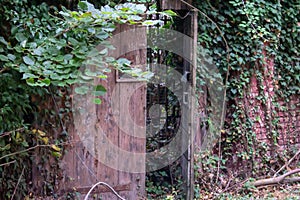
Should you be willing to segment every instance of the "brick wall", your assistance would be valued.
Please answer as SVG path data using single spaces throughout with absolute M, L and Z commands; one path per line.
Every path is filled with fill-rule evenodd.
M 250 87 L 245 102 L 246 106 L 249 111 L 249 116 L 254 123 L 253 125 L 253 129 L 256 134 L 259 141 L 271 144 L 276 140 L 280 146 L 279 149 L 282 150 L 300 143 L 300 96 L 296 95 L 292 96 L 287 99 L 283 99 L 275 95 L 278 86 L 274 78 L 274 65 L 273 58 L 265 58 L 264 63 L 260 68 L 261 75 L 259 79 L 257 74 L 253 74 L 250 80 Z M 277 104 L 281 106 L 274 106 Z

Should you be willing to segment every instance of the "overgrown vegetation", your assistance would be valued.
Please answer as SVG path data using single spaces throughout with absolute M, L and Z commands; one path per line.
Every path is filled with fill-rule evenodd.
M 81 2 L 71 1 L 56 3 L 45 1 L 31 1 L 23 0 L 13 1 L 1 0 L 0 17 L 2 31 L 0 37 L 0 90 L 1 94 L 0 105 L 0 168 L 1 178 L 0 199 L 22 198 L 37 194 L 32 187 L 33 181 L 31 176 L 33 165 L 39 169 L 38 175 L 43 177 L 44 181 L 38 188 L 40 196 L 49 195 L 54 196 L 55 182 L 58 177 L 57 172 L 59 166 L 56 161 L 63 153 L 63 147 L 67 142 L 68 135 L 65 124 L 71 123 L 71 105 L 70 86 L 76 84 L 87 83 L 95 78 L 104 79 L 112 68 L 116 68 L 122 72 L 143 78 L 149 73 L 136 70 L 132 71 L 129 67 L 130 62 L 122 58 L 117 60 L 107 56 L 108 50 L 113 47 L 105 40 L 110 37 L 118 24 L 136 24 L 143 25 L 144 16 L 157 13 L 155 8 L 148 8 L 142 4 L 127 3 L 118 5 L 110 1 L 111 7 L 106 5 L 98 9 L 88 2 Z M 96 85 L 94 103 L 101 103 L 99 96 L 105 93 L 105 88 Z M 84 86 L 74 88 L 76 93 L 84 94 L 90 89 Z M 147 26 L 159 22 L 148 20 Z M 97 67 L 92 72 L 90 66 Z M 102 3 L 97 2 L 98 7 Z M 39 154 L 38 159 L 35 154 Z M 67 6 L 69 10 L 63 6 Z
M 226 191 L 239 191 L 244 189 L 248 192 L 250 188 L 245 187 L 249 181 L 261 177 L 272 177 L 277 170 L 282 166 L 298 151 L 294 145 L 297 141 L 295 138 L 290 141 L 283 151 L 279 151 L 279 144 L 281 127 L 278 113 L 282 111 L 288 112 L 283 103 L 291 100 L 293 95 L 300 95 L 299 62 L 299 23 L 300 19 L 297 13 L 299 9 L 299 1 L 234 1 L 198 1 L 197 7 L 217 24 L 213 24 L 205 15 L 200 14 L 199 21 L 199 43 L 209 50 L 209 54 L 225 79 L 228 73 L 227 92 L 227 111 L 224 131 L 220 132 L 221 138 L 212 151 L 202 152 L 198 155 L 196 183 L 196 198 L 204 198 L 206 193 L 214 194 L 209 198 L 214 198 Z M 270 144 L 258 140 L 256 123 L 264 123 L 266 137 Z M 267 67 L 274 57 L 274 70 Z M 294 161 L 290 167 L 299 167 L 298 161 Z M 289 134 L 299 131 L 296 127 L 292 127 Z M 216 25 L 220 28 L 226 41 L 222 37 Z M 253 79 L 257 79 L 257 85 L 253 85 Z M 229 52 L 227 52 L 225 42 L 228 44 Z M 293 106 L 299 108 L 299 103 Z M 257 93 L 253 90 L 257 86 Z
M 49 160 L 57 160 L 63 153 L 63 147 L 68 135 L 65 124 L 71 122 L 71 108 L 70 85 L 85 83 L 97 77 L 103 79 L 112 68 L 110 66 L 139 77 L 144 78 L 147 74 L 129 70 L 129 62 L 125 59 L 117 60 L 107 56 L 108 49 L 112 48 L 110 44 L 105 42 L 115 29 L 117 24 L 127 23 L 132 24 L 143 24 L 145 14 L 154 14 L 157 10 L 141 5 L 128 3 L 116 6 L 119 1 L 92 1 L 96 6 L 83 2 L 69 1 L 56 1 L 54 6 L 51 1 L 1 0 L 0 15 L 1 26 L 0 41 L 0 143 L 0 199 L 19 198 L 31 196 L 33 192 L 31 175 L 33 163 L 42 169 Z M 225 125 L 220 134 L 220 140 L 211 150 L 203 151 L 196 155 L 195 170 L 195 199 L 234 199 L 231 194 L 221 194 L 228 192 L 239 192 L 242 199 L 250 199 L 254 194 L 255 189 L 252 184 L 255 178 L 273 176 L 298 151 L 293 145 L 296 139 L 289 142 L 283 152 L 278 150 L 280 129 L 278 112 L 288 112 L 288 107 L 281 102 L 288 102 L 291 97 L 300 94 L 299 40 L 300 4 L 297 0 L 285 1 L 257 0 L 253 1 L 235 0 L 230 1 L 208 0 L 193 3 L 199 10 L 199 44 L 205 48 L 225 80 L 227 89 L 227 109 Z M 154 173 L 147 180 L 147 190 L 149 199 L 165 198 L 169 199 L 176 198 L 180 199 L 182 179 L 178 170 L 170 167 Z M 53 193 L 57 176 L 55 170 L 59 169 L 59 165 L 53 165 L 51 171 L 41 170 L 41 175 L 45 178 L 40 195 L 57 197 Z M 269 144 L 257 140 L 255 123 L 264 123 Z M 251 98 L 253 76 L 257 81 L 258 90 L 255 97 Z M 285 168 L 299 168 L 299 160 L 296 159 Z M 265 65 L 274 58 L 274 74 Z M 90 88 L 77 86 L 76 92 L 83 94 Z M 95 87 L 96 93 L 102 95 L 105 91 L 105 87 Z M 264 110 L 262 116 L 250 110 L 250 104 L 254 110 Z M 42 155 L 37 164 L 33 150 Z M 203 90 L 203 75 L 202 75 L 197 77 Z M 101 51 L 95 51 L 95 44 L 101 44 Z M 98 66 L 96 71 L 91 71 L 87 66 Z M 95 97 L 95 103 L 101 103 L 101 98 Z M 147 21 L 147 25 L 158 23 Z M 212 126 L 208 119 L 205 123 Z M 211 108 L 206 109 L 208 115 Z M 227 52 L 225 41 L 229 48 Z M 222 30 L 222 36 L 218 29 Z M 299 131 L 292 127 L 295 132 Z

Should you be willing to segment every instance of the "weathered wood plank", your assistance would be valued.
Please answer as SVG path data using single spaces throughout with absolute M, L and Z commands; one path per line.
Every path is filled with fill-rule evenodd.
M 134 82 L 127 80 L 123 82 L 121 80 L 118 84 L 120 91 L 120 116 L 119 141 L 119 147 L 123 150 L 127 151 L 128 155 L 133 155 L 134 152 L 145 152 L 145 138 L 140 138 L 141 135 L 145 134 L 144 124 L 145 122 L 145 101 L 146 95 L 144 86 L 140 87 L 142 83 L 138 82 Z M 124 57 L 130 60 L 133 67 L 140 67 L 141 65 L 146 63 L 146 38 L 142 34 L 138 33 L 139 39 L 133 31 L 129 34 L 124 33 L 125 40 L 123 39 L 121 43 L 121 50 L 124 54 Z M 119 172 L 119 184 L 126 184 L 127 182 L 131 182 L 132 188 L 132 192 L 126 194 L 124 193 L 126 199 L 138 199 L 138 194 L 144 195 L 144 189 L 145 179 L 144 174 L 135 174 L 127 172 Z M 132 170 L 137 167 L 135 163 L 131 161 L 133 156 L 129 158 L 121 158 L 124 163 L 124 167 L 128 167 L 128 170 Z M 122 26 L 122 31 L 129 31 L 139 27 L 129 26 Z M 142 166 L 145 167 L 144 161 L 142 161 Z

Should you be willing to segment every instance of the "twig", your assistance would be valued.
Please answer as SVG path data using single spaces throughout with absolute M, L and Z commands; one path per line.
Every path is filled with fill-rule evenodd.
M 11 200 L 15 199 L 14 198 L 14 194 L 15 195 L 17 189 L 22 177 L 24 172 L 25 166 L 24 166 L 22 170 L 21 174 L 19 178 L 16 186 L 14 190 L 14 192 L 11 198 Z
M 206 0 L 206 1 L 212 10 L 217 11 L 219 10 L 217 9 L 213 6 L 211 4 L 209 0 Z
M 9 165 L 16 162 L 16 160 L 11 161 L 0 165 L 0 167 L 7 165 Z
M 284 164 L 274 175 L 273 178 L 276 177 L 279 172 L 280 172 L 292 162 L 300 153 L 300 148 L 293 157 L 286 163 L 285 162 L 285 166 Z
M 89 191 L 85 197 L 84 200 L 88 200 L 88 198 L 90 194 L 96 186 L 101 185 L 101 184 L 109 188 L 113 193 L 114 194 L 120 199 L 122 200 L 126 200 L 126 199 L 120 196 L 111 186 L 104 182 L 99 182 L 94 185 L 93 186 Z
M 246 180 L 239 182 L 231 186 L 226 188 L 223 190 L 222 189 L 222 193 L 226 193 L 225 192 L 232 189 L 233 188 L 238 188 L 238 186 L 240 186 L 247 182 L 248 180 L 247 178 Z
M 0 73 L 6 72 L 5 71 L 8 69 L 4 67 L 4 69 L 3 67 L 0 71 Z
M 51 144 L 47 145 L 38 145 L 31 147 L 27 149 L 22 150 L 17 152 L 12 152 L 14 153 L 7 154 L 1 157 L 0 156 L 0 160 L 4 159 L 4 158 L 12 156 L 26 152 L 27 152 L 40 147 L 50 147 L 54 144 Z M 70 143 L 68 142 L 62 142 L 64 143 L 55 144 L 58 145 L 70 145 Z
M 51 145 L 38 145 L 31 147 L 27 149 L 16 152 L 14 152 L 9 154 L 3 155 L 5 156 L 0 157 L 0 160 L 4 159 L 4 158 L 16 155 L 22 153 L 27 152 L 31 150 L 35 149 L 39 147 L 48 147 Z
M 226 185 L 224 191 L 223 189 L 222 193 L 227 190 L 232 180 L 233 179 L 229 179 Z
M 0 139 L 1 138 L 5 136 L 9 135 L 14 132 L 18 131 L 22 131 L 26 128 L 22 127 L 24 128 L 18 128 L 18 129 L 7 132 L 5 132 L 0 135 Z

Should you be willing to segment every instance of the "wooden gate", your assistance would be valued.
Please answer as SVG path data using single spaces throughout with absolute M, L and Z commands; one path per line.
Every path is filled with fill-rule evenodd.
M 146 152 L 146 83 L 138 81 L 134 79 L 122 76 L 124 75 L 115 71 L 108 73 L 106 81 L 96 81 L 95 84 L 101 84 L 107 89 L 107 93 L 101 98 L 103 102 L 99 105 L 92 103 L 92 97 L 88 97 L 84 99 L 76 99 L 78 107 L 85 108 L 79 113 L 74 112 L 74 126 L 68 128 L 70 136 L 71 145 L 67 150 L 60 163 L 63 179 L 57 184 L 61 195 L 70 192 L 77 195 L 79 199 L 83 199 L 84 196 L 95 182 L 103 181 L 110 185 L 123 197 L 128 200 L 145 199 L 145 174 L 144 172 L 146 165 L 145 157 L 141 156 L 139 163 L 140 170 L 137 173 L 129 170 L 135 167 L 131 162 L 126 163 L 126 157 L 117 157 L 118 149 L 131 153 L 139 153 L 144 156 Z M 109 56 L 120 57 L 124 57 L 130 60 L 132 65 L 136 67 L 145 66 L 147 61 L 147 51 L 146 32 L 138 37 L 133 32 L 139 28 L 134 26 L 122 25 L 117 28 L 112 45 L 118 48 Z M 187 142 L 190 146 L 181 158 L 182 173 L 184 178 L 185 183 L 186 199 L 193 199 L 193 148 L 191 136 L 193 135 L 192 123 L 193 115 L 193 100 L 183 91 L 182 95 L 185 106 L 181 107 L 181 118 L 185 135 L 182 140 L 184 147 Z M 180 22 L 182 26 L 179 27 L 181 33 L 185 34 L 194 39 L 188 43 L 182 42 L 178 47 L 190 47 L 188 55 L 189 62 L 183 59 L 181 62 L 181 73 L 189 72 L 187 79 L 193 87 L 195 83 L 195 66 L 195 59 L 193 55 L 195 49 L 197 29 L 197 16 L 195 12 L 185 10 L 180 12 L 185 16 Z M 94 197 L 99 198 L 113 200 L 118 198 L 103 186 L 98 186 L 93 192 Z M 111 149 L 103 148 L 107 142 L 111 143 L 117 149 Z M 127 30 L 126 41 L 116 33 L 122 33 Z M 172 5 L 166 5 L 161 9 L 172 9 Z M 128 170 L 119 170 L 120 168 L 124 169 L 128 163 Z M 98 158 L 105 157 L 105 161 Z M 81 137 L 83 132 L 86 137 Z M 84 142 L 89 139 L 89 143 Z M 182 55 L 186 53 L 182 51 Z M 77 118 L 77 114 L 81 116 Z M 177 7 L 174 9 L 181 9 Z
M 126 199 L 143 199 L 145 195 L 145 173 L 135 173 L 130 171 L 133 163 L 126 163 L 126 158 L 115 156 L 119 148 L 129 153 L 145 153 L 145 137 L 143 137 L 145 124 L 145 120 L 146 86 L 144 82 L 137 81 L 131 78 L 125 78 L 114 70 L 112 73 L 108 73 L 108 78 L 104 81 L 96 81 L 107 89 L 107 93 L 101 98 L 103 102 L 99 105 L 94 104 L 90 96 L 85 96 L 81 99 L 74 99 L 77 108 L 80 107 L 85 108 L 79 113 L 74 112 L 74 127 L 69 127 L 71 134 L 71 141 L 72 145 L 67 151 L 63 157 L 61 164 L 64 179 L 60 182 L 61 193 L 65 193 L 70 192 L 78 194 L 78 198 L 82 198 L 87 193 L 91 186 L 99 181 L 105 182 L 113 187 L 120 195 Z M 118 27 L 112 43 L 116 48 L 109 56 L 124 57 L 131 61 L 132 65 L 140 66 L 146 63 L 146 37 L 135 38 L 133 32 L 138 27 L 123 25 Z M 93 190 L 93 194 L 104 199 L 114 200 L 118 198 L 102 185 Z M 110 142 L 115 149 L 104 148 L 106 142 Z M 122 33 L 125 31 L 129 31 L 125 36 L 121 37 L 118 33 Z M 142 157 L 139 163 L 143 163 L 141 168 L 145 167 L 145 162 Z M 127 167 L 128 171 L 117 170 L 120 165 L 122 169 Z M 103 160 L 99 159 L 101 155 L 106 159 L 103 165 Z M 139 49 L 129 52 L 127 51 L 131 49 Z M 90 143 L 86 143 L 85 139 L 90 141 Z M 143 169 L 139 169 L 139 172 L 143 172 Z M 110 162 L 113 166 L 108 166 Z M 80 117 L 75 116 L 80 114 Z M 81 136 L 84 132 L 84 137 Z

